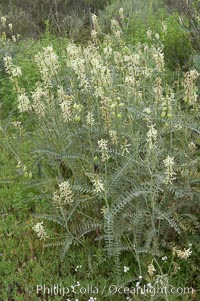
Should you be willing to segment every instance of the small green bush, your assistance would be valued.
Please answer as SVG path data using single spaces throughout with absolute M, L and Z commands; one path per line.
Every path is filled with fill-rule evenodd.
M 199 16 L 200 8 L 200 1 L 198 0 L 194 0 L 190 1 L 186 0 L 175 0 L 177 1 L 169 0 L 165 0 L 166 3 L 170 9 L 171 12 L 177 14 L 178 12 L 178 16 L 177 20 L 183 29 L 184 29 L 188 32 L 190 40 L 194 48 L 198 51 L 200 50 L 200 20 Z
M 191 59 L 192 55 L 194 52 L 190 39 L 188 32 L 183 29 L 173 16 L 169 16 L 165 21 L 168 29 L 167 28 L 167 33 L 161 39 L 164 45 L 164 49 L 165 57 L 168 67 L 173 70 L 179 69 L 186 70 L 191 66 Z
M 125 34 L 125 39 L 127 43 L 131 43 L 137 44 L 138 42 L 149 43 L 147 36 L 147 30 L 151 30 L 153 38 L 155 39 L 155 34 L 158 33 L 160 38 L 160 41 L 164 46 L 165 61 L 166 61 L 168 67 L 172 70 L 177 70 L 175 69 L 183 70 L 187 70 L 191 65 L 191 57 L 194 52 L 189 36 L 188 32 L 183 29 L 173 16 L 169 16 L 166 12 L 161 11 L 154 15 L 151 14 L 147 16 L 146 20 L 138 19 L 134 19 L 130 20 L 129 25 Z M 163 25 L 164 23 L 167 28 L 166 34 L 162 31 Z

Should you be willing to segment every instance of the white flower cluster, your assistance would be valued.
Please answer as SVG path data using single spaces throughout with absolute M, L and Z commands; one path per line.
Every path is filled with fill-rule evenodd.
M 103 62 L 102 58 L 96 55 L 96 57 L 92 57 L 90 62 L 92 67 L 90 71 L 91 73 L 91 79 L 90 77 L 91 82 L 95 89 L 95 93 L 97 97 L 104 97 L 104 92 L 107 88 L 111 86 L 112 82 L 112 78 L 109 67 Z
M 185 73 L 184 80 L 183 84 L 185 92 L 184 99 L 184 101 L 190 105 L 196 104 L 198 96 L 197 92 L 198 88 L 196 87 L 195 82 L 199 76 L 200 75 L 196 70 L 192 70 Z
M 92 127 L 95 123 L 94 116 L 95 115 L 91 112 L 88 112 L 86 117 L 86 121 L 87 125 Z
M 191 256 L 192 252 L 191 247 L 190 247 L 186 249 L 185 247 L 183 251 L 175 248 L 173 248 L 173 253 L 177 255 L 178 258 L 185 259 L 185 260 L 189 258 Z
M 146 33 L 148 38 L 148 39 L 152 39 L 152 30 L 150 29 L 148 29 Z
M 4 16 L 2 16 L 1 19 L 1 23 L 4 27 L 6 24 L 7 18 Z
M 35 60 L 38 66 L 40 72 L 42 76 L 42 78 L 45 83 L 45 84 L 49 85 L 50 83 L 51 78 L 56 75 L 60 66 L 58 61 L 58 57 L 56 53 L 54 51 L 52 46 L 47 46 L 49 47 L 43 47 L 43 51 L 38 53 L 35 57 Z
M 71 102 L 66 100 L 64 101 L 60 104 L 60 106 L 64 122 L 68 122 L 68 121 L 72 120 L 72 116 L 71 103 Z
M 95 14 L 91 14 L 93 15 L 91 16 L 93 29 L 91 31 L 91 37 L 94 41 L 95 40 L 97 39 L 97 35 L 100 30 L 100 29 L 97 16 Z
M 171 118 L 173 113 L 172 106 L 172 105 L 175 100 L 175 96 L 172 90 L 170 88 L 170 93 L 168 94 L 164 97 L 162 97 L 162 111 L 161 115 L 162 119 L 164 117 Z
M 80 87 L 82 91 L 87 91 L 89 86 L 89 83 L 86 74 L 85 60 L 83 57 L 82 51 L 80 46 L 77 46 L 73 43 L 69 43 L 66 49 L 68 57 L 66 61 L 67 66 L 72 69 L 77 76 L 78 78 Z
M 13 121 L 11 124 L 16 128 L 20 130 L 24 129 L 23 128 L 21 121 Z
M 17 99 L 18 105 L 17 104 L 18 109 L 21 113 L 23 112 L 27 112 L 31 110 L 31 105 L 30 101 L 28 97 L 24 91 L 21 91 L 21 93 L 17 95 Z
M 74 268 L 75 272 L 76 272 L 83 267 L 81 266 L 83 265 L 77 265 L 75 269 Z
M 111 139 L 112 144 L 114 145 L 118 145 L 119 141 L 118 142 L 117 132 L 114 130 L 109 130 L 109 135 Z
M 173 169 L 175 162 L 174 163 L 174 158 L 169 156 L 169 154 L 165 160 L 163 160 L 163 161 L 166 169 L 164 173 L 165 173 L 165 178 L 164 180 L 165 184 L 172 184 L 172 181 L 176 179 L 174 176 L 176 175 Z
M 156 129 L 155 130 L 155 125 L 152 124 L 147 127 L 149 127 L 149 131 L 147 133 L 147 138 L 148 150 L 150 150 L 150 151 L 154 149 L 156 146 L 157 139 L 158 133 Z
M 66 64 L 72 69 L 77 77 L 81 91 L 85 93 L 91 93 L 95 96 L 100 98 L 102 103 L 106 102 L 110 97 L 107 92 L 113 87 L 113 80 L 120 78 L 118 75 L 122 76 L 120 83 L 122 82 L 126 84 L 126 91 L 128 95 L 134 96 L 135 101 L 141 102 L 144 98 L 141 78 L 146 79 L 150 78 L 155 71 L 162 71 L 164 67 L 164 58 L 161 46 L 159 49 L 154 46 L 142 45 L 138 45 L 134 53 L 125 45 L 120 51 L 114 50 L 111 40 L 107 37 L 101 47 L 97 44 L 93 43 L 89 43 L 88 46 L 83 49 L 80 45 L 78 46 L 73 43 L 69 43 L 66 48 L 67 54 Z M 120 25 L 116 20 L 112 20 L 111 25 L 112 29 L 115 33 L 120 31 Z M 105 113 L 107 119 L 110 107 L 108 104 L 103 105 Z M 94 24 L 96 24 L 96 17 L 94 14 Z M 116 74 L 115 78 L 112 74 Z M 114 100 L 114 94 L 112 98 Z
M 156 270 L 153 264 L 152 263 L 147 266 L 148 272 L 151 277 L 155 274 L 153 273 L 157 271 Z
M 43 239 L 44 240 L 48 238 L 49 238 L 49 237 L 43 225 L 43 221 L 41 222 L 40 222 L 33 226 L 32 228 L 36 233 L 37 235 L 40 239 L 41 240 Z
M 156 68 L 158 72 L 162 72 L 164 69 L 164 54 L 162 50 L 162 48 L 154 48 L 153 57 L 155 61 L 156 65 Z
M 49 97 L 48 96 L 48 91 L 45 89 L 38 83 L 36 87 L 35 91 L 32 92 L 32 99 L 33 101 L 32 106 L 34 111 L 38 116 L 39 117 L 44 117 L 45 115 L 46 109 L 45 102 L 48 102 Z
M 119 10 L 119 15 L 121 20 L 124 20 L 124 11 L 122 6 Z
M 103 118 L 106 124 L 106 125 L 110 125 L 109 124 L 111 120 L 112 112 L 112 107 L 111 109 L 112 104 L 112 100 L 110 98 L 106 97 L 102 97 L 100 102 L 101 106 L 100 105 L 101 113 L 102 120 Z
M 161 103 L 162 102 L 163 92 L 162 79 L 159 77 L 158 76 L 155 80 L 155 87 L 153 88 L 155 95 L 155 99 L 157 103 Z
M 124 273 L 127 273 L 129 271 L 129 267 L 125 266 L 124 267 Z
M 111 30 L 114 34 L 117 39 L 120 39 L 121 37 L 121 32 L 122 34 L 120 26 L 118 21 L 114 19 L 112 19 L 111 22 Z
M 15 78 L 17 78 L 21 76 L 22 74 L 21 68 L 19 67 L 14 65 L 13 62 L 12 58 L 9 56 L 5 56 L 3 60 L 4 60 L 4 63 L 6 71 L 12 80 Z
M 104 217 L 108 212 L 108 207 L 104 206 L 103 206 L 100 211 L 102 215 L 103 213 Z
M 101 158 L 102 162 L 104 162 L 108 161 L 110 157 L 108 153 L 108 147 L 107 145 L 108 143 L 109 142 L 103 139 L 102 139 L 98 141 L 99 148 L 101 152 Z
M 56 204 L 60 205 L 65 204 L 69 204 L 69 205 L 73 203 L 74 202 L 73 195 L 73 191 L 72 191 L 70 183 L 67 181 L 60 183 L 59 186 L 59 190 L 58 192 L 54 192 L 53 200 L 54 200 Z
M 90 90 L 98 97 L 104 97 L 106 91 L 112 84 L 112 78 L 108 62 L 105 62 L 106 57 L 104 58 L 100 53 L 98 47 L 93 44 L 89 44 L 83 51 L 80 46 L 77 46 L 72 43 L 68 45 L 67 50 L 68 57 L 67 64 L 74 71 L 78 78 L 80 87 L 83 92 Z
M 90 301 L 94 301 L 98 299 L 95 297 L 91 297 L 87 300 Z
M 96 14 L 92 14 L 91 19 L 92 17 L 92 22 L 93 28 L 96 32 L 100 31 L 100 28 L 98 22 L 98 18 Z
M 100 180 L 98 176 L 96 176 L 92 178 L 91 181 L 94 186 L 94 192 L 98 194 L 99 193 L 103 191 L 104 191 L 105 187 L 104 189 L 104 185 L 101 179 Z
M 73 97 L 71 95 L 67 95 L 64 91 L 63 87 L 61 86 L 59 86 L 57 92 L 58 99 L 60 108 L 61 108 L 62 115 L 64 122 L 67 122 L 72 120 L 72 101 Z

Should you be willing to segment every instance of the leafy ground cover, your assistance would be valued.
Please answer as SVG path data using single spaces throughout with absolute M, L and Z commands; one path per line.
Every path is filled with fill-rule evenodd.
M 97 300 L 127 300 L 121 295 L 113 293 L 117 290 L 114 286 L 121 287 L 122 284 L 130 288 L 135 286 L 139 279 L 135 273 L 137 267 L 130 255 L 123 256 L 122 265 L 129 267 L 129 271 L 122 276 L 120 285 L 112 271 L 113 265 L 112 260 L 108 260 L 102 246 L 98 243 L 92 246 L 90 241 L 84 240 L 82 248 L 75 247 L 68 252 L 65 260 L 61 262 L 60 253 L 60 248 L 44 248 L 43 242 L 39 241 L 31 229 L 34 224 L 32 213 L 43 210 L 45 212 L 49 211 L 49 206 L 45 201 L 37 200 L 37 191 L 29 188 L 27 189 L 22 185 L 5 184 L 1 186 L 1 221 L 0 226 L 1 232 L 1 253 L 0 268 L 1 272 L 0 281 L 1 286 L 0 295 L 0 300 L 62 300 L 70 299 L 71 300 L 89 300 L 92 296 L 97 298 Z M 177 287 L 185 287 L 190 286 L 198 288 L 199 280 L 199 273 L 197 269 L 199 254 L 198 245 L 194 246 L 194 256 L 183 265 L 180 272 L 172 277 L 172 283 Z M 37 286 L 44 283 L 48 288 L 53 284 L 69 288 L 71 292 L 64 297 L 58 296 L 53 297 L 43 294 L 43 291 L 37 294 Z M 195 292 L 193 295 L 189 294 L 178 296 L 169 296 L 169 300 L 195 300 Z M 76 287 L 75 294 L 71 291 L 71 285 L 77 285 L 78 280 L 84 289 L 82 295 Z M 143 300 L 143 296 L 134 296 L 135 300 Z M 159 296 L 158 300 L 166 300 Z M 54 231 L 61 231 L 54 227 Z M 106 290 L 102 293 L 105 286 Z M 98 287 L 99 293 L 96 292 Z

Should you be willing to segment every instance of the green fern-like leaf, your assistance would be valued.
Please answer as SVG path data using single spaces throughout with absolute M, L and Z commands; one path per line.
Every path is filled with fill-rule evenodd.
M 63 246 L 61 252 L 61 260 L 63 261 L 66 255 L 66 254 L 73 242 L 73 237 L 67 237 L 64 243 L 63 242 Z
M 62 226 L 66 225 L 65 224 L 65 221 L 61 217 L 57 215 L 43 214 L 33 214 L 33 216 L 39 219 L 42 219 L 50 221 L 58 224 Z

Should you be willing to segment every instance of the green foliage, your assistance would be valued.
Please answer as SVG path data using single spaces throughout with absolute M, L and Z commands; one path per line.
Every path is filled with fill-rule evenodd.
M 1 148 L 0 163 L 0 236 L 1 240 L 0 253 L 0 300 L 17 300 L 15 301 L 26 300 L 34 301 L 43 299 L 42 295 L 37 295 L 37 285 L 44 284 L 49 287 L 53 284 L 59 284 L 69 288 L 77 282 L 75 281 L 80 281 L 82 286 L 86 288 L 90 285 L 95 277 L 96 281 L 96 285 L 102 288 L 107 282 L 109 271 L 112 265 L 112 261 L 106 263 L 105 253 L 102 247 L 98 246 L 91 246 L 90 242 L 85 241 L 82 251 L 77 252 L 77 247 L 71 249 L 67 256 L 67 260 L 60 262 L 60 252 L 59 247 L 53 249 L 49 248 L 45 248 L 43 243 L 39 241 L 32 230 L 32 226 L 34 225 L 33 212 L 47 212 L 51 211 L 51 205 L 45 200 L 40 197 L 40 191 L 37 186 L 24 185 L 24 182 L 20 183 L 17 178 L 20 177 L 16 174 L 15 163 L 7 153 L 3 153 Z M 52 230 L 48 231 L 51 237 L 56 231 L 61 235 L 60 228 L 49 224 Z M 115 275 L 109 275 L 111 284 L 115 282 Z M 61 300 L 61 296 L 56 296 L 54 300 Z M 90 293 L 84 295 L 85 298 L 89 299 Z M 83 266 L 76 272 L 77 265 Z M 116 296 L 116 300 L 122 300 L 119 298 Z M 101 300 L 107 300 L 104 296 Z M 67 297 L 72 298 L 72 294 Z M 52 236 L 52 243 L 54 241 Z
M 0 75 L 0 83 L 1 87 L 0 92 L 0 97 L 1 101 L 0 103 L 1 117 L 2 119 L 6 119 L 9 116 L 13 115 L 13 111 L 15 104 L 16 94 L 10 81 L 5 75 Z M 8 91 L 10 92 L 8 96 Z
M 188 33 L 181 27 L 173 16 L 161 15 L 161 17 L 159 12 L 157 15 L 150 14 L 150 18 L 145 20 L 137 20 L 133 19 L 130 23 L 130 25 L 127 31 L 127 36 L 124 36 L 128 43 L 136 43 L 141 42 L 146 43 L 148 39 L 147 36 L 147 30 L 151 30 L 154 34 L 159 33 L 161 43 L 164 45 L 164 49 L 165 59 L 167 65 L 169 69 L 174 70 L 180 69 L 181 70 L 187 70 L 191 65 L 191 57 L 194 52 L 192 45 L 190 41 Z M 167 32 L 163 33 L 162 29 L 164 23 L 167 27 Z M 164 20 L 161 22 L 162 18 Z
M 40 284 L 45 284 L 48 286 L 59 283 L 65 287 L 69 287 L 79 281 L 82 287 L 87 288 L 91 283 L 99 288 L 100 292 L 96 297 L 103 301 L 109 300 L 126 301 L 126 296 L 120 294 L 110 295 L 108 290 L 109 286 L 117 283 L 116 275 L 113 270 L 113 260 L 106 258 L 105 252 L 101 243 L 91 244 L 91 239 L 83 240 L 82 248 L 73 247 L 67 252 L 66 259 L 61 264 L 60 259 L 60 246 L 52 248 L 48 247 L 44 248 L 44 244 L 37 239 L 31 228 L 34 222 L 32 216 L 32 212 L 44 212 L 51 211 L 51 207 L 49 203 L 38 197 L 39 190 L 22 186 L 21 184 L 1 184 L 0 203 L 1 207 L 0 232 L 1 239 L 0 258 L 0 267 L 1 271 L 0 278 L 0 300 L 22 300 L 39 301 L 44 297 L 36 295 L 36 286 Z M 181 271 L 172 277 L 172 284 L 177 287 L 188 286 L 194 287 L 198 290 L 199 278 L 195 265 L 198 265 L 199 250 L 193 246 L 193 250 L 194 254 L 190 260 L 186 262 L 179 260 L 178 263 L 181 267 Z M 132 256 L 129 252 L 125 251 L 123 258 L 121 258 L 121 267 L 128 266 L 130 271 L 121 275 L 120 284 L 135 287 L 139 273 L 137 265 Z M 62 236 L 61 227 L 49 224 L 48 232 L 51 236 L 52 244 L 54 244 L 53 236 L 56 230 Z M 174 260 L 173 256 L 167 251 L 168 262 L 160 262 L 164 273 L 168 273 L 169 262 Z M 145 255 L 141 255 L 141 268 L 145 272 L 150 259 Z M 179 300 L 179 296 L 169 296 L 169 300 L 173 301 Z M 84 300 L 88 300 L 91 294 L 84 294 Z M 107 288 L 103 295 L 100 294 L 106 284 Z M 82 267 L 77 270 L 75 270 L 78 265 Z M 62 300 L 58 295 L 56 300 Z M 83 295 L 77 294 L 78 299 Z M 65 297 L 72 298 L 72 294 Z M 149 300 L 147 296 L 143 300 Z M 143 278 L 147 277 L 143 273 Z M 141 296 L 136 296 L 141 300 Z M 181 296 L 181 301 L 185 299 Z M 45 244 L 49 246 L 50 242 Z M 44 223 L 48 226 L 48 222 Z
M 174 70 L 178 69 L 187 70 L 191 65 L 191 57 L 194 52 L 189 36 L 187 31 L 186 31 L 177 23 L 176 19 L 172 16 L 173 17 L 168 17 L 166 20 L 166 24 L 168 29 L 166 34 L 163 38 L 164 50 L 166 61 L 170 69 Z
M 200 71 L 200 55 L 197 54 L 193 56 L 193 65 L 196 70 L 198 70 L 199 73 Z
M 193 46 L 194 46 L 195 50 L 199 51 L 200 49 L 200 22 L 199 18 L 200 4 L 199 0 L 188 1 L 186 0 L 179 0 L 175 1 L 167 0 L 169 1 L 164 0 L 170 8 L 170 11 L 175 15 L 177 20 L 182 28 L 188 32 L 188 35 Z M 178 18 L 177 16 L 178 13 Z
M 155 0 L 148 2 L 144 0 L 141 1 L 137 0 L 115 0 L 117 1 L 113 1 L 106 6 L 103 11 L 100 12 L 99 17 L 99 21 L 103 31 L 108 32 L 110 29 L 110 21 L 113 19 L 120 21 L 119 10 L 121 8 L 123 8 L 123 11 L 127 27 L 133 22 L 133 20 L 144 23 L 145 24 L 146 17 L 152 15 L 158 10 L 158 6 L 160 3 L 159 1 Z M 134 31 L 131 33 L 134 34 Z
M 5 39 L 5 41 L 1 36 L 0 39 L 0 106 L 1 118 L 5 118 L 13 114 L 14 105 L 16 97 L 16 94 L 10 81 L 6 74 L 3 59 L 5 56 L 9 54 L 9 55 L 14 56 L 18 53 L 19 49 L 16 44 L 11 42 L 11 41 Z
M 126 43 L 135 45 L 138 43 L 149 43 L 149 40 L 147 36 L 147 30 L 151 30 L 154 38 L 156 33 L 159 33 L 161 43 L 164 45 L 165 60 L 169 69 L 173 70 L 178 69 L 187 70 L 191 65 L 191 57 L 194 52 L 188 31 L 183 28 L 177 21 L 179 15 L 170 15 L 166 8 L 162 3 L 155 1 L 150 3 L 146 1 L 133 1 L 126 0 L 122 1 L 115 1 L 111 4 L 107 6 L 100 16 L 100 23 L 105 31 L 110 31 L 110 20 L 113 18 L 121 22 L 119 15 L 119 11 L 120 7 L 123 7 L 125 20 L 122 22 L 124 30 L 124 39 Z M 167 25 L 167 32 L 163 33 L 163 24 Z

